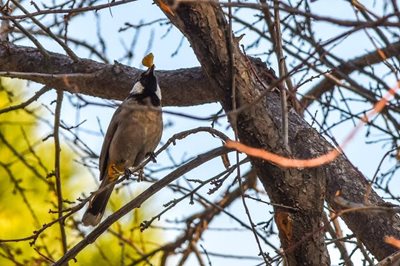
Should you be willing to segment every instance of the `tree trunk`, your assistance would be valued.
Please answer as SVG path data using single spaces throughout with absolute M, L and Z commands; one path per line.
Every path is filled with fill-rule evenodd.
M 276 217 L 283 249 L 287 250 L 286 258 L 289 264 L 320 265 L 329 265 L 329 259 L 321 229 L 324 198 L 333 209 L 339 212 L 343 207 L 336 202 L 336 192 L 340 191 L 343 198 L 354 203 L 364 203 L 365 193 L 368 183 L 362 174 L 342 155 L 329 164 L 311 169 L 283 169 L 266 161 L 251 159 L 260 179 L 272 201 L 291 208 L 276 208 Z M 232 110 L 231 69 L 228 29 L 224 14 L 219 6 L 208 3 L 200 4 L 180 5 L 173 16 L 166 14 L 189 40 L 203 68 L 195 68 L 158 72 L 163 93 L 163 105 L 186 106 L 219 101 L 227 113 Z M 311 158 L 325 153 L 333 147 L 291 109 L 289 113 L 289 142 L 291 153 L 287 153 L 283 147 L 280 134 L 281 130 L 281 112 L 279 92 L 269 92 L 257 105 L 253 101 L 265 90 L 258 82 L 245 57 L 240 51 L 237 45 L 233 45 L 233 52 L 235 58 L 234 75 L 236 86 L 236 99 L 238 107 L 250 105 L 237 115 L 237 126 L 239 138 L 243 143 L 268 150 L 275 153 L 296 158 Z M 2 76 L 18 77 L 38 82 L 58 89 L 112 99 L 122 99 L 127 95 L 133 82 L 140 71 L 117 63 L 113 65 L 101 64 L 88 59 L 74 62 L 64 55 L 51 53 L 47 59 L 35 48 L 18 47 L 8 43 L 1 43 L 0 48 L 0 59 L 1 71 L 17 71 L 21 73 L 3 72 Z M 400 218 L 392 212 L 373 212 L 363 211 L 349 213 L 342 216 L 348 226 L 365 245 L 374 256 L 381 260 L 396 250 L 383 242 L 383 236 L 392 235 L 400 239 Z M 261 63 L 252 61 L 258 77 L 267 85 L 273 81 L 271 71 Z M 373 206 L 388 206 L 375 192 L 371 191 L 366 202 Z M 41 75 L 41 73 L 54 74 L 63 74 L 67 73 L 72 75 Z
M 237 128 L 241 143 L 264 149 L 282 155 L 297 158 L 311 158 L 327 153 L 333 147 L 291 109 L 289 113 L 289 144 L 292 152 L 288 155 L 283 146 L 281 135 L 281 111 L 279 95 L 270 91 L 259 104 L 254 104 L 255 99 L 265 90 L 257 82 L 257 77 L 252 73 L 245 57 L 236 43 L 232 48 L 235 60 L 235 66 L 231 65 L 229 54 L 229 37 L 228 26 L 221 8 L 217 4 L 181 4 L 175 11 L 175 15 L 166 14 L 188 39 L 206 74 L 215 87 L 224 92 L 226 96 L 219 100 L 227 113 L 232 111 L 230 77 L 230 68 L 234 67 L 237 107 L 251 106 L 237 115 Z M 336 191 L 340 191 L 343 197 L 355 203 L 363 203 L 366 189 L 368 184 L 364 177 L 343 155 L 330 164 L 310 169 L 283 169 L 264 161 L 257 159 L 252 160 L 260 179 L 273 203 L 296 208 L 296 212 L 283 208 L 276 208 L 276 219 L 283 248 L 288 251 L 285 257 L 290 265 L 329 265 L 329 258 L 324 241 L 324 233 L 321 229 L 324 198 L 338 212 L 342 207 L 335 202 Z M 349 227 L 378 259 L 382 259 L 397 250 L 383 242 L 384 235 L 400 236 L 399 217 L 393 212 L 388 213 L 385 218 L 380 219 L 378 213 L 364 211 L 349 213 L 343 217 Z M 265 67 L 259 65 L 256 69 L 256 73 L 266 84 L 270 84 L 272 73 Z M 368 196 L 368 203 L 374 206 L 384 206 L 384 202 L 373 191 Z
M 256 82 L 256 78 L 249 68 L 248 62 L 236 43 L 230 51 L 228 26 L 223 13 L 219 6 L 207 3 L 201 4 L 180 5 L 175 11 L 175 16 L 170 16 L 171 21 L 179 28 L 188 39 L 206 74 L 215 87 L 226 94 L 221 101 L 226 113 L 232 112 L 231 68 L 234 67 L 236 92 L 235 98 L 239 107 L 249 106 L 237 115 L 237 129 L 240 140 L 245 144 L 269 150 L 279 154 L 285 154 L 280 135 L 281 116 L 279 96 L 275 93 L 268 93 L 266 99 L 255 105 L 254 101 L 263 91 L 262 87 Z M 273 202 L 296 209 L 296 211 L 289 211 L 285 208 L 276 209 L 278 221 L 281 242 L 284 249 L 291 249 L 286 255 L 286 259 L 289 265 L 296 265 L 300 263 L 304 265 L 329 265 L 329 257 L 324 241 L 324 233 L 318 229 L 323 220 L 322 219 L 326 179 L 322 168 L 301 170 L 295 169 L 281 169 L 265 161 L 255 159 L 251 160 L 256 169 L 259 177 Z M 303 131 L 298 132 L 299 117 L 293 114 L 290 121 L 290 144 L 294 149 L 290 156 L 303 157 L 308 156 L 296 147 L 296 143 L 303 142 Z M 231 67 L 230 54 L 232 52 L 236 63 Z M 259 72 L 263 77 L 268 78 L 268 73 Z M 313 236 L 304 240 L 305 235 Z

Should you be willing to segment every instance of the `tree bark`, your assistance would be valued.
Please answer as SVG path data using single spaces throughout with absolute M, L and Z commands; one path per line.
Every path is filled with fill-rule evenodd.
M 219 5 L 207 3 L 185 5 L 181 4 L 175 11 L 175 15 L 169 17 L 173 24 L 178 27 L 188 39 L 207 76 L 214 86 L 226 94 L 221 101 L 226 113 L 232 111 L 231 66 L 233 68 L 236 90 L 237 94 L 232 98 L 236 99 L 238 107 L 249 106 L 237 115 L 237 127 L 239 137 L 242 142 L 248 145 L 265 149 L 280 154 L 286 154 L 280 135 L 280 121 L 281 113 L 279 96 L 275 93 L 269 93 L 265 99 L 256 105 L 254 101 L 263 91 L 262 87 L 256 82 L 257 78 L 249 69 L 248 61 L 241 52 L 237 43 L 231 49 L 227 22 Z M 321 168 L 301 170 L 297 169 L 281 169 L 265 161 L 251 159 L 260 179 L 273 202 L 291 207 L 298 211 L 289 211 L 284 208 L 275 210 L 278 215 L 278 227 L 283 248 L 290 250 L 286 255 L 286 259 L 289 265 L 330 265 L 329 256 L 324 241 L 324 232 L 318 229 L 323 220 L 322 219 L 326 179 Z M 294 147 L 293 152 L 290 156 L 299 157 L 304 157 L 304 153 L 296 147 L 296 143 L 301 142 L 303 135 L 297 133 L 296 123 L 300 121 L 294 113 L 291 118 L 290 145 Z M 263 75 L 265 81 L 271 84 L 271 73 L 264 66 L 263 70 L 258 69 L 258 73 Z M 230 52 L 232 52 L 236 62 L 233 67 L 230 58 Z M 313 237 L 304 239 L 305 234 Z M 232 124 L 236 119 L 231 119 Z
M 122 100 L 129 94 L 133 84 L 138 78 L 142 71 L 138 69 L 126 66 L 117 62 L 113 64 L 106 64 L 87 59 L 82 59 L 78 62 L 75 62 L 70 58 L 60 54 L 49 52 L 51 58 L 46 58 L 37 49 L 28 47 L 18 46 L 3 41 L 0 45 L 0 71 L 4 71 L 0 76 L 16 77 L 33 81 L 55 88 L 64 90 L 73 93 L 81 93 L 102 98 Z M 193 68 L 181 69 L 170 71 L 156 71 L 161 88 L 171 88 L 163 91 L 163 106 L 189 106 L 219 101 L 221 97 L 219 90 L 215 90 L 210 83 L 199 66 Z M 22 72 L 20 73 L 6 73 L 8 72 Z
M 311 169 L 283 169 L 265 161 L 252 159 L 260 179 L 273 202 L 285 205 L 297 210 L 283 208 L 275 210 L 283 248 L 288 250 L 287 259 L 290 264 L 319 265 L 329 265 L 329 259 L 324 242 L 323 234 L 320 229 L 324 199 L 338 212 L 344 207 L 335 202 L 335 195 L 338 190 L 343 198 L 355 203 L 363 203 L 368 181 L 343 155 L 329 164 Z M 200 4 L 180 5 L 173 16 L 167 14 L 172 22 L 180 29 L 190 42 L 203 68 L 194 68 L 169 71 L 157 71 L 163 92 L 163 106 L 186 106 L 219 101 L 227 112 L 232 110 L 230 78 L 231 63 L 229 57 L 227 24 L 222 10 L 215 4 Z M 0 71 L 2 76 L 20 77 L 74 93 L 79 93 L 111 99 L 122 99 L 128 94 L 133 82 L 139 74 L 139 70 L 116 63 L 112 65 L 102 64 L 91 60 L 83 59 L 75 63 L 66 56 L 52 53 L 47 60 L 37 49 L 17 46 L 5 42 L 0 47 Z M 236 44 L 233 50 L 236 63 L 234 67 L 238 107 L 249 105 L 250 107 L 239 113 L 237 123 L 239 138 L 243 143 L 295 158 L 311 158 L 325 153 L 333 147 L 300 117 L 292 109 L 289 113 L 289 142 L 291 153 L 287 153 L 283 147 L 280 135 L 281 129 L 281 110 L 278 92 L 268 92 L 260 103 L 254 104 L 254 100 L 265 90 L 257 81 L 245 58 Z M 397 250 L 383 242 L 383 237 L 388 234 L 400 238 L 400 224 L 399 217 L 393 213 L 371 212 L 351 212 L 343 216 L 347 225 L 378 259 L 382 259 Z M 253 63 L 258 76 L 268 85 L 272 82 L 270 70 L 261 63 Z M 373 206 L 386 206 L 384 201 L 373 191 L 368 196 L 368 203 Z M 45 73 L 50 75 L 39 75 Z

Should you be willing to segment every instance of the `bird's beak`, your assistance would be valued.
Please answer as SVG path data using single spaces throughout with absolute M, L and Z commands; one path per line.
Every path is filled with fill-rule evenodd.
M 146 75 L 153 75 L 154 73 L 155 65 L 153 64 L 151 67 L 150 66 L 146 72 Z

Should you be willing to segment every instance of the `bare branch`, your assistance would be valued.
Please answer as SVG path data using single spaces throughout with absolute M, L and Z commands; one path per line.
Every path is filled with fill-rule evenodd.
M 157 182 L 152 185 L 138 196 L 126 204 L 124 206 L 108 217 L 81 241 L 72 248 L 61 258 L 53 266 L 59 266 L 63 265 L 73 258 L 83 249 L 88 245 L 93 242 L 115 222 L 125 215 L 133 210 L 133 209 L 138 208 L 149 198 L 157 192 L 169 184 L 189 171 L 195 168 L 203 163 L 228 152 L 228 150 L 224 148 L 217 148 L 206 153 L 200 155 L 196 158 L 178 168 Z
M 382 61 L 386 59 L 382 57 L 380 53 L 383 52 L 388 57 L 397 56 L 400 52 L 400 42 L 394 42 L 389 46 L 366 54 L 353 59 L 340 65 L 333 69 L 331 75 L 336 76 L 336 71 L 339 71 L 344 74 L 348 75 L 363 68 L 382 62 Z M 301 100 L 301 106 L 305 109 L 312 103 L 317 99 L 321 98 L 322 95 L 328 91 L 331 91 L 336 84 L 335 82 L 328 78 L 326 78 L 305 93 Z
M 31 80 L 48 86 L 49 87 L 68 91 L 72 93 L 80 93 L 103 98 L 122 100 L 128 95 L 135 80 L 140 76 L 141 70 L 129 67 L 116 62 L 112 65 L 100 63 L 87 59 L 80 59 L 79 62 L 74 62 L 66 56 L 54 53 L 49 53 L 51 57 L 47 60 L 37 49 L 19 46 L 15 46 L 9 43 L 0 44 L 0 71 L 3 71 L 2 76 L 7 76 Z M 183 69 L 168 71 L 156 71 L 163 91 L 163 106 L 189 106 L 206 103 L 215 102 L 221 99 L 221 92 L 213 87 L 203 73 L 200 67 L 195 68 Z

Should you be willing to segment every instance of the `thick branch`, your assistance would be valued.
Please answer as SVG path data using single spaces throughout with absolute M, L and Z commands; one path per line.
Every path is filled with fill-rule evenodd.
M 37 49 L 27 47 L 17 46 L 7 43 L 3 43 L 0 47 L 0 66 L 1 76 L 19 77 L 25 79 L 37 82 L 57 89 L 61 89 L 73 93 L 81 93 L 93 96 L 105 98 L 122 100 L 126 97 L 131 89 L 133 83 L 142 71 L 138 69 L 123 65 L 116 62 L 112 65 L 108 64 L 99 63 L 92 60 L 85 59 L 75 62 L 65 55 L 54 53 L 49 53 L 51 57 L 47 60 Z M 219 101 L 221 97 L 215 89 L 211 86 L 200 67 L 174 70 L 168 71 L 157 71 L 163 95 L 163 106 L 188 106 Z M 12 73 L 4 73 L 7 72 L 23 72 L 26 74 Z
M 229 41 L 228 27 L 222 10 L 218 5 L 207 3 L 180 5 L 175 11 L 175 16 L 169 16 L 172 23 L 179 28 L 189 41 L 206 74 L 215 86 L 225 93 L 225 97 L 221 101 L 226 112 L 232 111 L 231 102 L 230 80 L 231 66 L 228 47 Z M 285 249 L 290 247 L 302 239 L 304 235 L 315 231 L 322 221 L 322 210 L 324 201 L 325 183 L 325 178 L 319 174 L 320 169 L 304 170 L 293 170 L 289 171 L 280 169 L 264 161 L 253 160 L 254 165 L 263 184 L 273 202 L 287 206 L 298 207 L 298 212 L 289 215 L 293 222 L 292 231 L 292 237 L 288 238 L 282 232 L 280 239 Z M 262 147 L 277 153 L 284 154 L 286 150 L 279 136 L 281 131 L 280 127 L 281 123 L 277 121 L 275 116 L 281 114 L 280 107 L 280 101 L 272 97 L 270 101 L 274 108 L 278 106 L 279 110 L 266 109 L 264 101 L 257 103 L 253 102 L 263 91 L 257 83 L 255 74 L 250 69 L 250 62 L 241 52 L 237 44 L 232 48 L 235 58 L 234 75 L 237 94 L 236 97 L 239 108 L 247 106 L 237 117 L 237 129 L 241 141 L 252 146 Z M 329 260 L 324 242 L 324 234 L 318 232 L 312 239 L 309 239 L 286 255 L 292 266 L 296 264 L 317 265 L 329 265 Z M 293 139 L 294 130 L 289 130 L 292 137 L 290 145 L 295 146 L 293 156 L 301 156 L 297 152 L 299 143 L 295 143 Z M 273 76 L 262 63 L 258 71 L 266 73 L 269 77 Z M 271 79 L 267 77 L 265 80 L 270 83 Z M 282 211 L 276 208 L 276 212 Z
M 321 216 L 325 192 L 327 202 L 337 210 L 341 208 L 334 200 L 335 194 L 339 189 L 348 200 L 358 203 L 363 203 L 366 189 L 369 185 L 365 178 L 345 157 L 343 155 L 329 165 L 310 169 L 281 169 L 267 162 L 253 159 L 253 163 L 263 184 L 273 202 L 301 209 L 287 214 L 292 221 L 292 235 L 286 235 L 281 231 L 281 240 L 284 248 L 292 251 L 288 255 L 289 264 L 301 264 L 320 265 L 329 264 L 323 239 L 323 234 L 318 235 L 314 234 L 312 239 L 308 239 L 293 250 L 293 246 L 299 241 L 303 241 L 305 235 L 311 232 L 316 232 L 323 220 Z M 286 154 L 279 136 L 281 129 L 281 113 L 279 97 L 276 93 L 268 92 L 261 103 L 254 103 L 255 99 L 266 90 L 256 82 L 258 76 L 267 84 L 271 83 L 271 74 L 265 66 L 260 64 L 254 72 L 250 71 L 250 64 L 246 64 L 246 59 L 236 46 L 235 53 L 235 74 L 237 93 L 238 107 L 249 106 L 238 115 L 238 129 L 240 140 L 246 144 L 256 147 L 260 147 L 279 154 Z M 209 4 L 195 4 L 185 5 L 181 4 L 175 11 L 175 16 L 169 16 L 170 20 L 180 29 L 190 42 L 205 72 L 214 85 L 225 92 L 225 97 L 221 101 L 226 111 L 230 111 L 229 70 L 230 66 L 227 45 L 228 36 L 226 22 L 221 9 L 217 5 Z M 363 212 L 354 212 L 343 217 L 347 224 L 357 235 L 377 258 L 381 259 L 395 251 L 395 249 L 383 243 L 383 238 L 387 233 L 399 237 L 399 217 L 389 213 L 390 219 L 382 219 L 381 213 Z M 332 146 L 302 118 L 292 110 L 289 114 L 289 142 L 292 152 L 289 156 L 297 158 L 312 158 L 326 153 Z M 368 202 L 373 205 L 381 206 L 385 203 L 373 190 L 368 196 Z M 367 60 L 379 60 L 376 54 Z M 277 212 L 284 211 L 276 208 Z M 351 69 L 351 65 L 346 67 Z

